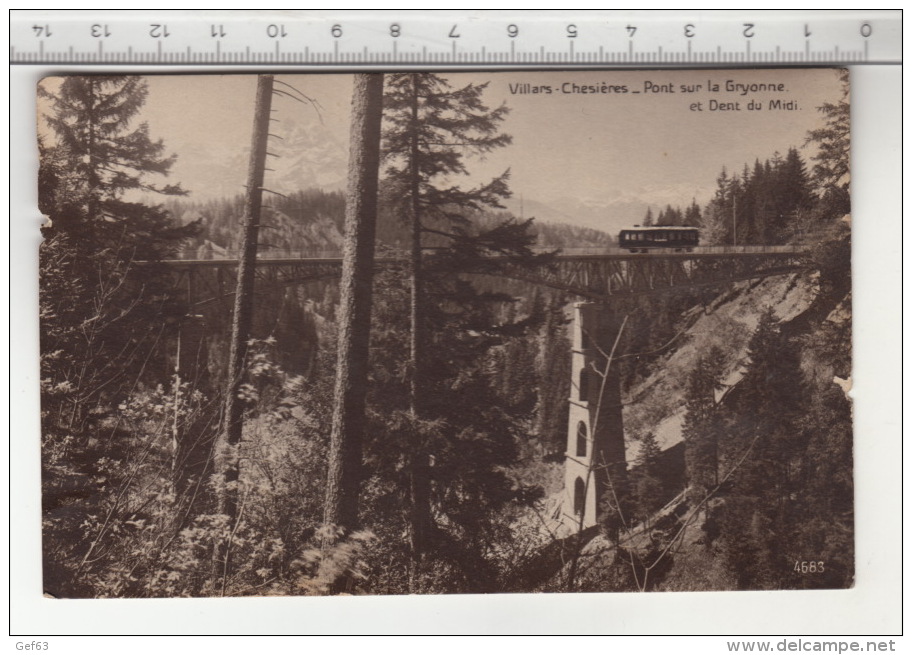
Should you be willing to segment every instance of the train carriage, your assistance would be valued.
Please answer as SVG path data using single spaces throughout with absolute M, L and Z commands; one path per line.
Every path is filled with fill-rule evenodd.
M 678 252 L 692 252 L 694 248 L 699 245 L 699 229 L 692 227 L 670 226 L 653 226 L 645 227 L 635 226 L 634 228 L 621 230 L 618 237 L 619 247 L 633 253 L 645 253 L 656 250 Z

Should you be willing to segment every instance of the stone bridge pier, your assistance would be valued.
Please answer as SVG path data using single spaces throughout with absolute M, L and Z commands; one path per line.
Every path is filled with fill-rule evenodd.
M 590 302 L 581 302 L 573 305 L 571 383 L 562 521 L 572 530 L 583 529 L 599 524 L 610 526 L 614 521 L 618 499 L 623 498 L 627 478 L 619 370 L 617 362 L 609 362 L 609 357 L 620 329 L 620 321 L 616 313 L 606 305 Z

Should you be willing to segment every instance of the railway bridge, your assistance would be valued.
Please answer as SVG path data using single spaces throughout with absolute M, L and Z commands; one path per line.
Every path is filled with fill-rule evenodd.
M 491 257 L 475 271 L 470 270 L 461 272 L 506 277 L 568 292 L 591 301 L 603 303 L 619 297 L 656 294 L 686 287 L 711 286 L 793 272 L 808 267 L 807 249 L 791 246 L 723 246 L 719 247 L 695 247 L 689 252 L 654 251 L 649 253 L 633 254 L 619 248 L 601 249 L 576 248 L 563 250 L 531 267 L 504 256 Z M 215 258 L 199 258 L 192 252 L 164 262 L 174 273 L 176 285 L 186 290 L 190 306 L 205 305 L 233 295 L 238 261 L 235 253 L 225 253 Z M 342 255 L 336 252 L 298 251 L 265 251 L 258 256 L 256 270 L 257 287 L 286 286 L 339 277 L 342 269 Z M 377 268 L 404 268 L 408 264 L 404 256 L 381 256 L 374 259 Z
M 723 247 L 694 247 L 690 251 L 674 252 L 662 249 L 636 255 L 621 249 L 568 249 L 541 259 L 541 264 L 521 265 L 507 257 L 491 257 L 471 273 L 515 279 L 571 293 L 583 300 L 574 305 L 572 336 L 571 392 L 565 461 L 564 497 L 557 517 L 568 531 L 581 530 L 600 523 L 606 512 L 604 498 L 617 498 L 626 477 L 625 447 L 619 370 L 611 365 L 611 354 L 623 327 L 616 301 L 621 298 L 667 293 L 686 288 L 724 285 L 733 282 L 794 273 L 811 267 L 808 249 L 790 246 L 727 246 Z M 185 289 L 191 309 L 217 303 L 230 310 L 238 261 L 231 253 L 222 253 L 219 258 L 201 259 L 194 254 L 165 262 L 174 274 L 176 283 Z M 342 258 L 340 253 L 265 251 L 258 256 L 256 268 L 256 289 L 264 289 L 302 284 L 341 276 Z M 406 257 L 380 256 L 375 261 L 377 269 L 407 269 Z M 434 252 L 427 252 L 428 262 L 433 262 Z

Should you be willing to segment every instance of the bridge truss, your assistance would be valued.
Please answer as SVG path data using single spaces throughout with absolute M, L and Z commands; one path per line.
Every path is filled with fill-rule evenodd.
M 714 286 L 739 281 L 793 273 L 810 267 L 808 251 L 794 247 L 778 246 L 774 247 L 745 247 L 701 248 L 689 253 L 658 252 L 634 254 L 619 251 L 596 254 L 565 253 L 556 255 L 552 260 L 531 268 L 514 263 L 509 258 L 494 258 L 481 269 L 467 273 L 505 277 L 565 291 L 583 298 L 599 301 L 628 296 L 657 294 L 689 287 Z M 205 259 L 201 260 L 171 260 L 166 263 L 174 273 L 176 284 L 186 290 L 189 303 L 196 307 L 223 302 L 234 294 L 237 266 L 237 259 Z M 264 257 L 257 260 L 256 283 L 258 289 L 284 287 L 340 277 L 342 265 L 342 257 Z M 403 258 L 380 257 L 375 261 L 378 269 L 406 269 L 408 264 Z

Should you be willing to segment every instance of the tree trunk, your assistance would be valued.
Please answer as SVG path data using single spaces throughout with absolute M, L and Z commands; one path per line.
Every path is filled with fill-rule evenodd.
M 258 80 L 252 141 L 247 180 L 244 219 L 244 238 L 238 266 L 237 283 L 233 316 L 224 413 L 224 429 L 218 443 L 216 469 L 224 478 L 224 487 L 219 495 L 219 512 L 228 516 L 232 526 L 237 517 L 239 468 L 239 448 L 242 435 L 244 403 L 239 394 L 244 373 L 247 347 L 252 324 L 254 280 L 259 226 L 261 215 L 263 186 L 273 84 L 273 75 L 259 75 Z
M 370 326 L 380 152 L 383 88 L 383 74 L 359 74 L 355 76 L 352 104 L 352 118 L 342 277 L 340 285 L 339 336 L 327 484 L 323 523 L 349 531 L 358 525 L 358 507 L 367 384 Z
M 420 417 L 421 374 L 422 319 L 420 309 L 422 288 L 421 259 L 421 235 L 422 221 L 420 199 L 420 176 L 419 159 L 420 155 L 418 139 L 419 105 L 417 79 L 413 76 L 413 89 L 411 113 L 411 126 L 412 132 L 410 140 L 409 167 L 412 229 L 411 234 L 410 266 L 411 284 L 410 313 L 410 365 L 411 369 L 409 401 L 411 414 L 416 418 Z
M 422 373 L 424 334 L 423 316 L 421 311 L 422 295 L 422 249 L 421 242 L 422 220 L 420 198 L 420 179 L 418 131 L 419 113 L 419 99 L 417 85 L 417 77 L 413 74 L 412 101 L 412 133 L 409 156 L 412 235 L 410 258 L 411 268 L 410 333 L 410 412 L 414 421 L 410 446 L 409 489 L 410 558 L 409 587 L 411 592 L 416 592 L 421 562 L 426 548 L 427 533 L 430 525 L 430 489 L 428 457 L 424 447 L 424 440 L 419 421 L 422 417 L 422 391 L 424 382 Z

